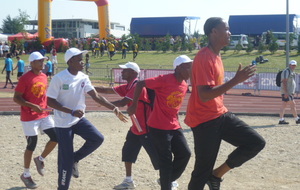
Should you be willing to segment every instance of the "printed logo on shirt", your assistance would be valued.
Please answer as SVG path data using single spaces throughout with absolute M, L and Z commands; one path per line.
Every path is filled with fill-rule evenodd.
M 39 98 L 43 96 L 45 94 L 46 90 L 46 85 L 44 83 L 40 82 L 37 82 L 33 84 L 31 88 L 31 91 L 35 97 Z
M 172 92 L 167 98 L 167 103 L 168 107 L 173 108 L 179 108 L 180 105 L 183 99 L 184 98 L 182 93 L 179 91 L 174 91 L 176 92 Z
M 85 82 L 82 82 L 81 85 L 82 89 L 85 85 Z
M 69 85 L 67 84 L 63 84 L 63 90 L 69 90 Z

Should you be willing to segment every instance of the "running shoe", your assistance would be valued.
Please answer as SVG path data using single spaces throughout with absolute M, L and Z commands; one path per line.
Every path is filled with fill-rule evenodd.
M 24 177 L 24 176 L 22 173 L 20 177 L 24 184 L 25 184 L 26 188 L 31 189 L 36 189 L 38 187 L 34 182 L 31 177 Z
M 134 181 L 129 182 L 125 180 L 120 184 L 115 186 L 114 185 L 114 189 L 122 190 L 131 189 L 135 189 L 135 186 Z
M 281 120 L 280 119 L 279 124 L 288 124 L 290 123 L 285 121 L 285 120 Z M 297 121 L 296 122 L 297 124 Z M 300 124 L 300 121 L 299 122 Z
M 222 179 L 220 178 L 218 178 L 212 175 L 208 181 L 207 184 L 209 186 L 210 190 L 220 190 L 220 184 L 222 181 Z
M 39 157 L 35 157 L 37 158 L 34 158 L 34 160 L 38 173 L 42 176 L 44 176 L 45 171 L 44 168 L 44 162 L 39 160 Z

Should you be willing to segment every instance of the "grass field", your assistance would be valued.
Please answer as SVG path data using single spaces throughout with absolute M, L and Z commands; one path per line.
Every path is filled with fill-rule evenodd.
M 140 68 L 145 69 L 172 69 L 172 63 L 175 58 L 180 55 L 185 54 L 193 59 L 197 52 L 196 50 L 192 52 L 176 52 L 178 53 L 169 52 L 165 53 L 153 51 L 149 52 L 139 52 L 135 62 L 139 64 Z M 98 76 L 103 76 L 103 72 L 109 74 L 111 68 L 119 68 L 118 64 L 123 64 L 129 61 L 132 61 L 132 52 L 129 52 L 126 59 L 121 59 L 121 52 L 117 52 L 112 61 L 111 62 L 106 54 L 101 58 L 90 57 L 91 66 L 90 71 L 94 73 L 90 77 L 94 85 L 100 84 L 108 85 L 110 81 L 110 78 L 102 77 Z M 236 53 L 232 50 L 230 50 L 225 53 L 222 52 L 222 57 L 225 69 L 225 71 L 236 71 L 239 63 L 246 65 L 250 64 L 257 56 L 262 55 L 255 51 L 254 51 L 249 54 L 243 51 Z M 262 54 L 269 62 L 262 64 L 257 65 L 257 72 L 276 72 L 280 69 L 284 69 L 286 60 L 285 53 L 283 50 L 281 50 L 272 55 L 267 51 Z M 67 65 L 64 61 L 64 53 L 58 53 L 59 71 L 67 67 Z M 295 50 L 290 52 L 290 59 L 293 59 L 300 63 L 300 57 Z M 10 92 L 6 92 L 1 90 L 2 86 L 0 86 L 0 97 L 11 97 L 14 95 Z M 28 59 L 29 55 L 22 55 L 21 57 L 25 62 L 28 66 Z M 4 65 L 4 58 L 0 58 L 0 68 L 2 72 Z M 5 72 L 0 75 L 0 82 L 5 82 Z M 14 73 L 16 74 L 12 76 L 12 80 L 14 83 L 17 82 L 16 77 L 17 72 Z M 296 68 L 296 72 L 300 73 L 300 67 Z M 14 67 L 16 64 L 16 60 L 14 57 Z M 98 72 L 102 72 L 101 74 Z
M 237 68 L 239 63 L 246 65 L 250 64 L 257 56 L 262 55 L 270 61 L 263 64 L 259 64 L 257 67 L 258 72 L 277 72 L 277 70 L 285 68 L 286 62 L 285 52 L 282 50 L 277 51 L 274 55 L 267 51 L 262 54 L 258 54 L 258 52 L 254 51 L 249 54 L 244 51 L 240 51 L 239 53 L 236 53 L 232 50 L 230 50 L 225 53 L 222 52 L 222 57 L 224 65 L 226 71 L 235 71 Z M 192 52 L 175 52 L 177 53 L 169 52 L 165 53 L 153 51 L 149 52 L 139 52 L 135 62 L 137 62 L 142 69 L 172 69 L 172 63 L 174 59 L 178 56 L 182 54 L 186 54 L 193 59 L 197 52 L 196 50 Z M 91 66 L 90 71 L 93 72 L 93 68 L 96 73 L 98 68 L 102 69 L 107 68 L 107 73 L 112 68 L 118 68 L 118 64 L 123 64 L 129 61 L 132 61 L 132 52 L 129 52 L 126 59 L 121 59 L 121 52 L 117 52 L 112 61 L 110 61 L 106 54 L 101 58 L 95 58 L 91 56 L 90 57 Z M 59 71 L 67 67 L 67 65 L 64 61 L 64 53 L 58 53 Z M 300 57 L 294 49 L 290 54 L 290 59 L 293 59 L 300 63 Z M 22 55 L 21 57 L 28 65 L 28 59 L 29 55 Z M 0 58 L 0 67 L 2 71 L 4 64 L 4 58 Z M 104 80 L 106 79 L 96 77 L 96 74 L 91 77 L 92 80 Z M 3 82 L 5 81 L 5 71 L 0 77 L 0 81 Z M 15 83 L 16 81 L 16 74 L 12 78 Z M 16 59 L 13 59 L 15 64 L 16 66 Z

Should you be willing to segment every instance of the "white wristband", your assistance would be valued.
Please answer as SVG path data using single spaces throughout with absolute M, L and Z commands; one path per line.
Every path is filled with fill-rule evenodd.
M 111 111 L 115 112 L 115 110 L 118 110 L 118 107 L 116 107 Z

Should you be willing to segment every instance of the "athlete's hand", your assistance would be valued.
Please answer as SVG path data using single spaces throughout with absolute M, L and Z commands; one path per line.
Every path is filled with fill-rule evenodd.
M 234 80 L 238 83 L 236 84 L 243 82 L 248 79 L 254 75 L 255 75 L 256 70 L 256 66 L 254 64 L 253 66 L 251 65 L 245 66 L 247 67 L 242 68 L 242 64 L 239 64 L 238 70 L 237 70 L 236 74 L 233 79 Z
M 135 114 L 137 107 L 136 109 L 136 105 L 135 107 L 133 104 L 127 108 L 127 112 L 129 115 L 130 116 L 134 114 Z
M 119 109 L 117 106 L 113 111 L 116 116 L 122 121 L 124 122 L 128 122 L 128 117 L 123 114 Z
M 78 117 L 79 118 L 83 117 L 84 113 L 84 111 L 82 110 L 73 110 L 72 114 L 74 117 Z
M 38 105 L 33 105 L 32 108 L 33 111 L 38 113 L 42 113 L 43 109 Z

